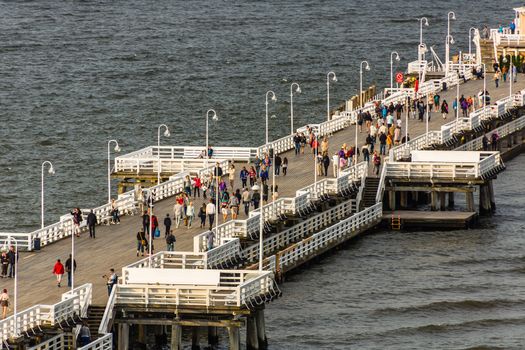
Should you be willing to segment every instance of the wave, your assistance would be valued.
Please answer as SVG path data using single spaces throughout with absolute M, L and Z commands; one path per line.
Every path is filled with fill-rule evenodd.
M 441 301 L 418 305 L 403 307 L 391 307 L 379 309 L 374 312 L 384 314 L 397 313 L 426 312 L 431 311 L 436 312 L 456 310 L 466 310 L 464 311 L 483 310 L 497 308 L 515 307 L 519 305 L 525 305 L 525 300 L 494 299 L 484 300 L 477 300 L 465 299 L 467 300 L 453 301 Z

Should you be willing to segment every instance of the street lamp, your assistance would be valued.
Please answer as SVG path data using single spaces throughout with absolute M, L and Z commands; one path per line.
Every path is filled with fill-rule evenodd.
M 111 203 L 111 170 L 110 151 L 110 147 L 111 143 L 115 143 L 114 151 L 116 152 L 120 152 L 120 148 L 118 143 L 117 140 L 109 140 L 108 143 L 108 150 L 107 148 L 108 160 L 108 203 Z
M 330 76 L 332 76 L 332 81 L 337 82 L 337 78 L 335 73 L 332 71 L 331 71 L 327 73 L 327 121 L 331 120 L 330 119 L 330 80 Z
M 152 190 L 150 189 L 144 189 L 143 192 L 148 195 L 147 196 L 147 201 L 149 208 L 149 235 L 148 248 L 149 252 L 148 257 L 148 267 L 151 268 L 152 266 L 152 225 L 153 207 L 153 203 Z
M 259 227 L 260 231 L 259 244 L 259 270 L 262 271 L 263 269 L 263 253 L 264 255 L 263 246 L 263 237 L 264 225 L 263 204 L 260 207 L 260 214 Z M 272 96 L 270 100 L 277 101 L 275 93 L 271 90 L 266 92 L 265 108 L 266 106 L 266 115 L 265 117 L 266 125 L 265 148 L 268 152 L 268 105 L 269 101 L 268 100 L 270 94 Z M 274 172 L 275 176 L 275 169 L 271 168 Z M 276 165 L 272 163 L 273 167 Z M 262 192 L 262 185 L 260 191 Z
M 45 225 L 44 220 L 44 174 L 45 164 L 49 165 L 49 168 L 48 173 L 52 175 L 56 173 L 53 166 L 51 162 L 49 161 L 45 161 L 42 163 L 41 170 L 41 228 L 44 228 Z
M 164 124 L 160 124 L 158 128 L 158 146 L 157 150 L 158 154 L 158 162 L 157 166 L 158 174 L 158 179 L 157 184 L 160 184 L 161 180 L 160 176 L 161 170 L 160 150 L 160 144 L 161 130 L 164 126 L 165 130 L 166 131 L 162 134 L 166 137 L 168 137 L 170 136 L 170 132 L 168 126 Z
M 208 166 L 208 150 L 209 144 L 208 139 L 209 141 L 209 135 L 208 131 L 209 127 L 209 117 L 210 113 L 213 113 L 212 118 L 212 120 L 218 121 L 218 117 L 215 110 L 213 109 L 209 109 L 206 113 L 206 145 L 205 156 L 205 160 L 206 170 Z
M 17 240 L 12 237 L 13 236 L 8 236 L 4 243 L 4 247 L 8 247 L 12 246 L 12 242 L 14 242 L 15 251 L 14 264 L 14 307 L 13 311 L 14 325 L 14 336 L 18 338 L 18 332 L 17 309 L 17 305 L 18 283 L 18 245 Z
M 293 98 L 294 86 L 296 87 L 295 92 L 300 93 L 301 93 L 301 90 L 299 84 L 294 82 L 294 83 L 291 84 L 290 89 L 290 102 L 291 120 L 291 135 L 295 134 L 294 133 L 294 129 L 293 116 L 294 118 L 293 111 Z
M 365 60 L 360 63 L 360 96 L 359 100 L 360 102 L 361 108 L 365 105 L 362 101 L 363 97 L 362 93 L 363 87 L 363 64 L 365 64 L 365 68 L 368 72 L 370 69 L 369 63 Z M 358 138 L 358 125 L 357 118 L 356 116 L 355 127 L 355 145 L 354 156 L 355 162 L 353 163 L 357 164 L 357 158 Z
M 512 92 L 513 74 L 513 67 L 512 56 L 510 56 L 510 63 L 505 56 L 503 59 L 504 64 L 505 63 L 509 62 L 509 96 L 512 96 Z
M 393 51 L 392 53 L 391 51 L 390 62 L 390 67 L 391 65 L 390 73 L 391 91 L 393 88 L 393 56 L 395 53 L 396 59 L 395 57 L 396 61 L 400 61 L 400 57 L 397 51 Z M 391 92 L 392 94 L 392 91 Z
M 449 40 L 450 37 L 451 39 L 450 30 L 450 20 L 456 20 L 455 12 L 451 11 L 447 13 L 447 28 L 446 49 L 446 56 L 445 60 L 446 60 L 445 64 L 446 62 L 445 70 L 446 68 L 445 76 L 447 76 L 449 71 L 449 63 L 450 49 L 449 45 L 454 43 L 453 39 Z
M 478 28 L 471 27 L 469 30 L 469 62 L 471 62 L 472 54 L 472 36 L 472 31 L 474 31 L 474 34 L 477 29 Z
M 420 42 L 418 48 L 418 62 L 422 61 L 424 52 L 423 49 L 423 22 L 425 26 L 429 26 L 429 22 L 427 18 L 425 17 L 420 17 L 422 18 L 418 19 L 420 23 Z M 421 84 L 421 64 L 419 64 L 419 69 L 418 67 L 419 75 L 419 81 Z

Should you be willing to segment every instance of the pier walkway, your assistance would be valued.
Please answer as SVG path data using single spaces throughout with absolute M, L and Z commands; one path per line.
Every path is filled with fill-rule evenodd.
M 75 285 L 91 282 L 93 286 L 93 304 L 106 304 L 107 297 L 106 280 L 101 276 L 108 273 L 109 267 L 117 270 L 139 259 L 136 255 L 136 233 L 142 227 L 141 216 L 121 216 L 121 225 L 97 226 L 97 239 L 90 239 L 88 233 L 83 233 L 81 238 L 75 238 L 75 256 L 78 266 L 75 277 Z M 41 303 L 52 303 L 59 299 L 68 287 L 57 288 L 51 271 L 57 258 L 66 261 L 71 249 L 71 239 L 63 239 L 44 247 L 41 251 L 22 253 L 19 263 L 19 310 Z M 296 191 L 314 182 L 314 172 L 313 157 L 310 149 L 307 145 L 304 155 L 295 156 L 292 150 L 279 155 L 289 158 L 288 175 L 276 177 L 280 197 L 294 196 Z M 199 228 L 199 221 L 197 217 L 191 229 L 183 228 L 174 229 L 177 240 L 176 251 L 193 251 L 193 237 L 205 231 Z M 329 152 L 330 156 L 345 143 L 349 146 L 355 145 L 355 126 L 351 125 L 329 137 Z M 439 94 L 448 101 L 450 110 L 447 120 L 443 120 L 440 113 L 432 112 L 428 130 L 439 130 L 442 125 L 454 119 L 452 103 L 456 95 L 455 87 Z M 166 213 L 173 213 L 174 197 L 155 203 L 154 213 L 158 216 L 160 225 Z M 460 95 L 476 96 L 483 86 L 483 80 L 466 82 L 460 86 Z M 409 133 L 412 138 L 426 132 L 426 124 L 415 119 L 409 119 Z M 509 94 L 508 83 L 495 90 L 492 82 L 488 81 L 488 86 L 493 102 Z M 165 248 L 164 233 L 162 229 L 161 238 L 155 240 L 155 252 Z M 525 88 L 525 78 L 521 74 L 513 88 L 515 92 Z M 12 279 L 3 279 L 1 287 L 13 291 Z M 239 173 L 242 168 L 242 163 L 236 163 L 236 189 L 240 184 Z M 359 132 L 358 147 L 363 146 L 366 135 Z M 203 201 L 200 198 L 194 201 L 196 212 Z M 241 206 L 239 220 L 245 217 Z M 403 112 L 403 134 L 404 135 L 405 120 Z M 332 175 L 332 166 L 330 166 L 328 175 Z M 222 216 L 218 215 L 218 218 L 222 224 Z

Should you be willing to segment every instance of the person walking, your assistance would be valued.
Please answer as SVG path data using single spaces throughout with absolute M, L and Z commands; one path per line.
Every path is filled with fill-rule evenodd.
M 4 250 L 1 255 L 0 258 L 0 262 L 2 267 L 1 276 L 3 278 L 7 278 L 8 267 L 9 265 L 9 260 L 7 256 L 7 254 Z
M 254 186 L 253 188 L 252 186 L 253 193 L 251 198 L 254 209 L 257 210 L 259 207 L 261 199 L 261 196 L 259 190 L 259 186 Z
M 70 253 L 69 256 L 64 265 L 65 265 L 65 270 L 67 273 L 68 283 L 68 287 L 71 287 L 71 282 L 72 268 L 71 270 L 72 262 L 72 256 Z M 73 272 L 76 273 L 77 264 L 75 259 L 74 261 L 73 264 Z
M 7 311 L 9 304 L 9 296 L 6 288 L 5 290 L 5 287 L 0 295 L 0 304 L 2 308 L 2 319 L 5 319 L 7 316 Z
M 14 247 L 12 246 L 10 246 L 8 253 L 7 251 L 7 256 L 9 264 L 9 269 L 8 276 L 9 278 L 13 278 L 15 275 L 15 266 L 18 262 L 18 257 L 17 252 L 16 252 Z
M 82 220 L 82 215 L 81 210 L 77 207 L 76 209 L 75 207 L 71 213 L 71 214 L 73 217 L 74 231 L 74 235 L 75 233 L 77 237 L 80 237 L 80 225 L 83 219 Z
M 169 218 L 169 213 L 167 213 L 165 219 L 164 218 L 165 233 L 165 237 L 167 237 L 171 229 L 172 221 L 170 217 Z
M 239 211 L 239 207 L 240 203 L 238 198 L 233 192 L 230 198 L 229 205 L 229 206 L 231 213 L 232 220 L 236 220 L 238 216 Z
M 322 162 L 324 169 L 324 175 L 325 177 L 328 176 L 328 171 L 330 164 L 330 156 L 329 158 L 327 151 L 322 157 Z
M 97 218 L 92 209 L 89 214 L 87 216 L 86 220 L 89 231 L 90 238 L 95 238 L 95 227 L 98 223 Z
M 207 204 L 206 209 L 206 215 L 208 216 L 209 226 L 209 230 L 211 230 L 212 229 L 215 218 L 216 212 L 216 207 L 214 203 L 213 204 L 213 199 Z
M 250 204 L 251 204 L 251 194 L 247 187 L 246 186 L 243 190 L 241 198 L 242 198 L 242 202 L 244 206 L 244 211 L 246 216 L 248 217 Z
M 374 169 L 373 170 L 374 173 L 377 177 L 379 175 L 379 171 L 381 163 L 381 159 L 380 155 L 378 155 L 376 151 L 374 151 L 373 158 Z
M 197 175 L 196 175 L 192 178 L 193 196 L 194 199 L 200 197 L 200 190 L 202 186 L 202 182 L 200 177 Z
M 136 236 L 137 244 L 137 257 L 138 257 L 140 252 L 141 256 L 144 256 L 144 249 L 147 244 L 147 242 L 146 235 L 144 231 L 139 231 Z
M 213 249 L 214 245 L 214 241 L 215 235 L 213 231 L 211 229 L 206 235 L 207 245 L 207 249 L 208 251 L 212 249 Z
M 119 210 L 116 202 L 115 199 L 112 199 L 111 207 L 112 223 L 115 224 L 120 224 Z
M 58 258 L 53 268 L 52 272 L 55 276 L 56 277 L 57 287 L 61 287 L 61 283 L 62 277 L 65 271 L 64 266 L 61 262 L 60 258 L 59 260 Z
M 195 210 L 194 205 L 192 201 L 190 201 L 186 209 L 187 225 L 187 229 L 191 228 L 192 224 L 195 214 Z
M 447 101 L 444 99 L 441 105 L 441 111 L 442 117 L 444 120 L 446 119 L 449 112 L 449 109 Z
M 179 200 L 176 200 L 176 203 L 175 203 L 173 208 L 174 214 L 175 227 L 178 228 L 179 228 L 180 225 L 183 217 L 183 206 L 180 202 Z
M 243 188 L 247 186 L 247 182 L 249 175 L 249 173 L 245 166 L 244 166 L 240 172 L 240 177 L 242 185 Z
M 86 320 L 82 321 L 82 325 L 80 329 L 78 337 L 79 343 L 81 347 L 84 346 L 88 345 L 91 341 L 91 333 L 88 325 L 86 321 L 84 321 Z
M 206 217 L 206 203 L 203 203 L 199 210 L 198 215 L 201 221 L 200 222 L 200 228 L 204 228 L 205 227 Z
M 284 157 L 283 160 L 282 164 L 282 168 L 283 176 L 286 176 L 287 174 L 288 165 L 288 161 L 287 157 Z
M 143 232 L 147 233 L 149 236 L 150 224 L 150 220 L 147 209 L 146 211 L 145 209 L 143 216 L 142 215 Z
M 282 164 L 282 159 L 277 153 L 275 156 L 275 175 L 278 176 L 280 175 L 280 172 Z
M 495 82 L 495 87 L 498 88 L 499 86 L 500 75 L 500 71 L 499 70 L 495 72 L 493 79 Z
M 230 186 L 232 189 L 234 188 L 235 178 L 236 169 L 234 164 L 233 161 L 229 163 L 228 172 L 228 177 L 230 185 Z
M 175 236 L 174 236 L 172 231 L 169 231 L 166 237 L 167 251 L 174 251 L 174 247 L 176 240 Z

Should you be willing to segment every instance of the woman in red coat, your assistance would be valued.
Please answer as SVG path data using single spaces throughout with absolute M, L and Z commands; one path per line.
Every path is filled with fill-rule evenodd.
M 58 259 L 54 266 L 52 273 L 56 276 L 57 284 L 58 287 L 61 287 L 61 283 L 62 275 L 63 275 L 65 271 L 64 266 L 61 262 L 60 259 Z

